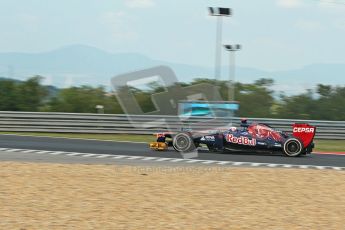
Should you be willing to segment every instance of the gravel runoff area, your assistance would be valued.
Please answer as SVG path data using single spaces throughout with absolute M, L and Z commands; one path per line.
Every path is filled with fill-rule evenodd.
M 92 165 L 0 162 L 0 229 L 151 229 L 345 229 L 345 172 L 332 170 L 245 168 L 185 167 L 141 167 L 113 165 Z

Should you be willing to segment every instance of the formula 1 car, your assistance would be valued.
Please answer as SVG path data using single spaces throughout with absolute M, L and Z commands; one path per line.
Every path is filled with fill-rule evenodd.
M 151 142 L 150 147 L 151 149 L 160 151 L 167 150 L 170 145 L 178 152 L 192 152 L 202 144 L 206 145 L 209 151 L 216 152 L 266 152 L 270 153 L 281 152 L 290 157 L 294 157 L 311 153 L 314 147 L 313 141 L 316 131 L 316 127 L 308 124 L 293 124 L 292 134 L 275 130 L 268 125 L 259 123 L 254 123 L 248 124 L 246 119 L 241 121 L 241 128 L 231 127 L 221 131 L 217 130 L 197 131 L 183 131 L 174 133 L 172 132 L 161 133 L 155 134 L 157 138 L 156 142 Z

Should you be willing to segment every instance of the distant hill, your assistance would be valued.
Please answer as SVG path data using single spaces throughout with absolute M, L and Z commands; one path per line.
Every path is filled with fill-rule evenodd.
M 72 85 L 91 85 L 95 86 L 100 85 L 110 86 L 110 79 L 115 75 L 160 65 L 166 65 L 171 67 L 175 72 L 179 80 L 184 81 L 191 81 L 195 78 L 212 78 L 214 72 L 213 67 L 203 67 L 183 64 L 171 63 L 152 59 L 143 55 L 135 53 L 110 53 L 93 47 L 82 45 L 71 45 L 47 52 L 37 53 L 0 53 L 0 76 L 9 77 L 22 80 L 34 75 L 41 75 L 47 78 L 45 84 L 50 84 L 60 87 L 66 87 Z M 315 64 L 306 66 L 300 69 L 271 72 L 253 68 L 241 67 L 236 67 L 236 80 L 242 82 L 252 82 L 257 79 L 265 77 L 274 79 L 276 83 L 274 88 L 278 91 L 283 91 L 289 93 L 297 93 L 307 88 L 311 88 L 319 83 L 336 85 L 337 84 L 345 85 L 345 64 Z M 222 70 L 223 79 L 226 79 L 228 75 L 228 67 L 224 66 Z

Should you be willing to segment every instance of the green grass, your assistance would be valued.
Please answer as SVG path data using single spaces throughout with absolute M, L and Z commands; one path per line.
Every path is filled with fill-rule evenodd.
M 0 134 L 14 134 L 19 135 L 40 136 L 58 137 L 75 138 L 92 139 L 103 140 L 124 141 L 143 142 L 147 142 L 154 141 L 155 137 L 152 135 L 139 135 L 119 134 L 89 134 L 69 133 L 43 133 L 23 132 L 0 132 Z
M 314 139 L 315 147 L 314 151 L 317 152 L 317 151 L 324 152 L 330 151 L 331 152 L 345 152 L 345 140 L 324 140 L 316 139 L 315 141 Z
M 155 140 L 155 137 L 152 135 L 140 135 L 118 134 L 89 134 L 67 133 L 43 133 L 21 132 L 0 132 L 0 134 L 15 134 L 19 135 L 42 136 L 58 137 L 77 138 L 91 139 L 104 140 L 123 141 L 144 142 L 150 142 Z M 315 148 L 314 151 L 327 152 L 327 151 L 332 152 L 345 152 L 345 140 L 314 140 L 315 144 Z

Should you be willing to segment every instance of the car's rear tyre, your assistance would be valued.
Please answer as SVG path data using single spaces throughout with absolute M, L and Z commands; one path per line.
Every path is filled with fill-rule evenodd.
M 290 157 L 294 157 L 298 156 L 302 153 L 303 149 L 303 145 L 300 140 L 299 140 L 295 138 L 289 138 L 284 144 L 283 148 L 284 154 Z
M 181 132 L 181 133 L 176 134 L 173 138 L 173 142 L 172 144 L 174 149 L 178 152 L 190 152 L 196 149 L 193 139 L 190 134 Z

